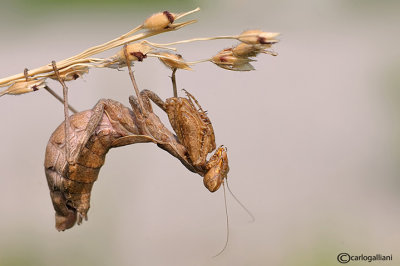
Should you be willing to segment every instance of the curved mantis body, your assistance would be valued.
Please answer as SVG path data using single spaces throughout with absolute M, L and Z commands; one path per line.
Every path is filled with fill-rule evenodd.
M 76 221 L 80 224 L 83 218 L 87 219 L 87 212 L 90 206 L 90 194 L 93 184 L 96 180 L 100 170 L 105 161 L 105 157 L 110 148 L 134 143 L 155 141 L 150 137 L 141 135 L 134 119 L 135 117 L 132 111 L 115 101 L 101 99 L 93 109 L 75 114 L 70 117 L 69 140 L 71 155 L 71 161 L 68 162 L 65 155 L 65 132 L 63 123 L 56 129 L 50 138 L 46 149 L 45 162 L 45 171 L 53 203 L 56 213 L 56 227 L 59 231 L 70 228 L 74 225 Z

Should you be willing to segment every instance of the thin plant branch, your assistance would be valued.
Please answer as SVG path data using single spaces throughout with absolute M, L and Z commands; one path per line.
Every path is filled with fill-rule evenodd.
M 60 103 L 64 104 L 63 98 L 60 96 L 54 91 L 50 88 L 50 87 L 46 86 L 43 88 L 47 91 L 57 99 Z M 69 104 L 68 105 L 69 110 L 75 114 L 78 112 L 78 111 Z
M 228 39 L 237 39 L 240 37 L 238 36 L 216 36 L 214 37 L 209 37 L 195 38 L 184 40 L 167 43 L 163 43 L 163 44 L 148 42 L 149 44 L 154 46 L 157 47 L 157 46 L 161 47 L 174 45 L 181 44 L 190 43 L 198 41 L 207 41 L 211 40 Z

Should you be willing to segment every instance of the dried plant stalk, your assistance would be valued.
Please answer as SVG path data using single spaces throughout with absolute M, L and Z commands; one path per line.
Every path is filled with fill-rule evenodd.
M 186 22 L 180 23 L 175 23 L 168 27 L 160 30 L 154 31 L 148 31 L 131 36 L 129 36 L 143 29 L 143 24 L 136 27 L 130 31 L 124 34 L 119 37 L 100 45 L 92 47 L 76 55 L 58 62 L 57 63 L 58 68 L 61 70 L 68 67 L 72 67 L 78 64 L 87 63 L 93 63 L 97 61 L 101 61 L 101 59 L 91 59 L 87 57 L 91 56 L 115 48 L 115 47 L 122 46 L 128 43 L 144 39 L 152 36 L 171 31 L 176 30 L 196 22 L 196 20 L 191 20 Z M 42 74 L 41 77 L 47 77 L 54 74 L 51 64 L 49 64 L 29 71 L 28 76 L 33 78 L 35 75 Z M 15 75 L 0 79 L 0 87 L 8 86 L 18 81 L 21 81 L 25 79 L 24 73 L 20 73 Z M 200 7 L 177 16 L 177 20 L 187 15 L 191 14 L 200 10 Z
M 146 56 L 157 57 L 165 64 L 173 70 L 173 77 L 177 68 L 191 70 L 190 65 L 206 62 L 211 62 L 224 69 L 239 71 L 245 71 L 254 70 L 254 68 L 249 62 L 255 61 L 249 57 L 255 57 L 257 54 L 262 53 L 273 55 L 277 55 L 274 51 L 266 50 L 279 41 L 275 39 L 280 33 L 265 32 L 258 30 L 250 30 L 242 32 L 240 35 L 197 38 L 190 39 L 161 44 L 153 43 L 144 39 L 163 33 L 179 29 L 196 22 L 196 20 L 191 20 L 177 24 L 176 20 L 201 10 L 197 8 L 188 12 L 180 14 L 173 14 L 167 11 L 155 14 L 146 19 L 144 23 L 138 26 L 126 33 L 114 39 L 103 44 L 92 47 L 76 55 L 60 61 L 56 63 L 60 72 L 61 78 L 65 81 L 74 80 L 88 72 L 89 68 L 118 68 L 126 66 L 126 62 L 122 56 L 122 50 L 114 56 L 107 58 L 92 58 L 91 56 L 107 51 L 116 47 L 125 45 L 137 41 L 144 40 L 139 44 L 159 48 L 176 51 L 177 49 L 169 46 L 200 41 L 206 41 L 224 39 L 233 39 L 243 42 L 233 48 L 224 49 L 216 55 L 210 58 L 196 61 L 184 61 L 175 55 L 169 55 L 161 51 L 153 53 L 153 47 L 146 52 L 138 51 L 145 57 L 136 57 L 137 61 L 142 61 Z M 51 64 L 50 64 L 31 70 L 26 73 L 22 73 L 0 79 L 0 87 L 12 86 L 0 93 L 0 97 L 6 94 L 20 94 L 36 90 L 36 87 L 32 88 L 30 84 L 24 84 L 33 80 L 41 84 L 49 77 L 54 79 L 55 75 Z M 28 88 L 23 90 L 20 89 L 16 90 L 15 84 L 18 84 L 18 88 L 23 87 Z M 135 52 L 131 52 L 132 56 L 135 57 Z M 135 61 L 131 57 L 129 61 Z M 136 33 L 142 30 L 145 32 Z

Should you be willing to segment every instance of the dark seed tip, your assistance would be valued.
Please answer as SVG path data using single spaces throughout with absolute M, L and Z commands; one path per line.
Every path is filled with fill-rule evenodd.
M 133 52 L 129 54 L 131 54 L 131 55 L 136 57 L 136 59 L 137 57 L 139 62 L 140 62 L 144 61 L 142 60 L 148 56 L 146 55 L 141 52 Z
M 174 16 L 168 11 L 164 11 L 163 13 L 168 19 L 170 23 L 173 23 L 174 21 Z

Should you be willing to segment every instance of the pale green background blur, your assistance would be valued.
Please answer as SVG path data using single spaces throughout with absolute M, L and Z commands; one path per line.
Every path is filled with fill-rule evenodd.
M 93 190 L 88 222 L 64 232 L 57 232 L 54 227 L 54 214 L 43 170 L 44 153 L 48 138 L 63 119 L 63 107 L 44 90 L 21 96 L 5 96 L 0 99 L 0 216 L 0 265 L 222 265 L 321 266 L 340 265 L 335 258 L 341 251 L 355 255 L 393 254 L 393 262 L 351 262 L 347 265 L 400 265 L 400 118 L 400 33 L 400 2 L 363 0 L 257 1 L 85 1 L 8 1 L 0 0 L 0 76 L 4 77 L 71 56 L 91 46 L 110 40 L 138 25 L 152 13 L 165 10 L 181 12 L 200 6 L 203 10 L 189 18 L 199 18 L 199 23 L 176 32 L 154 37 L 151 41 L 166 42 L 194 37 L 237 34 L 246 29 L 258 28 L 282 33 L 281 42 L 276 47 L 279 57 L 260 55 L 255 65 L 257 70 L 249 73 L 230 72 L 207 63 L 196 66 L 194 71 L 178 72 L 178 86 L 192 92 L 209 112 L 216 134 L 217 143 L 228 146 L 231 171 L 229 175 L 230 187 L 256 216 L 256 223 L 248 223 L 248 217 L 229 195 L 230 240 L 226 251 L 218 258 L 210 258 L 222 248 L 226 233 L 222 190 L 211 195 L 203 186 L 201 177 L 189 172 L 175 159 L 152 144 L 142 144 L 111 150 Z M 69 83 L 71 104 L 80 110 L 89 109 L 101 98 L 113 98 L 128 105 L 128 98 L 133 92 L 127 71 L 92 70 L 84 79 Z M 134 66 L 140 89 L 152 89 L 164 98 L 171 97 L 170 72 L 153 58 Z M 230 40 L 176 46 L 188 61 L 207 58 L 221 49 L 236 44 Z M 61 94 L 58 82 L 48 83 Z M 159 115 L 166 124 L 166 115 Z

